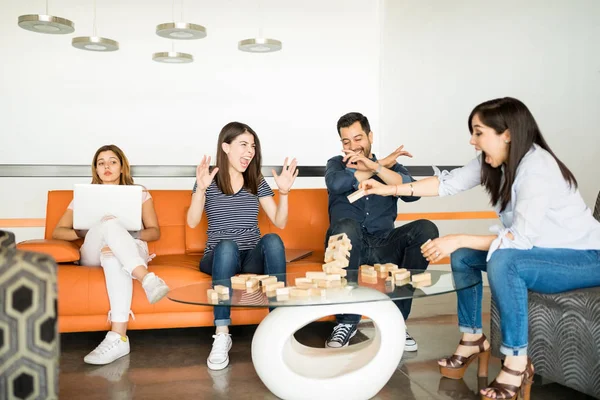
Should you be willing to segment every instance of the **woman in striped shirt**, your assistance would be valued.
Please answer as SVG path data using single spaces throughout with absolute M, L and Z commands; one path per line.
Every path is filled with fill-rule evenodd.
M 212 276 L 213 281 L 226 280 L 239 273 L 272 274 L 284 274 L 286 269 L 285 252 L 283 242 L 277 234 L 267 234 L 261 238 L 258 222 L 259 204 L 275 226 L 283 230 L 287 222 L 288 210 L 288 200 L 287 196 L 298 173 L 295 158 L 289 165 L 286 157 L 280 176 L 273 171 L 274 179 L 280 194 L 279 204 L 275 203 L 272 191 L 261 173 L 261 151 L 259 137 L 247 124 L 232 122 L 223 127 L 218 137 L 216 167 L 209 172 L 210 157 L 204 156 L 197 170 L 191 203 L 187 216 L 187 224 L 192 228 L 198 225 L 204 210 L 208 219 L 207 243 L 199 270 Z M 210 369 L 219 370 L 227 367 L 229 361 L 228 352 L 233 344 L 227 327 L 231 323 L 229 307 L 219 306 L 214 309 L 216 331 L 212 348 L 206 364 Z

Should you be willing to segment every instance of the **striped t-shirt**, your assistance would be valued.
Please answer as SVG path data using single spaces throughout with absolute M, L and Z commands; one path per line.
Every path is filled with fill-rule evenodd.
M 225 195 L 221 191 L 214 180 L 206 190 L 205 211 L 208 222 L 207 239 L 205 253 L 211 252 L 221 240 L 227 239 L 236 241 L 239 250 L 252 250 L 258 244 L 261 235 L 258 225 L 259 198 L 275 195 L 263 177 L 258 185 L 258 194 L 254 195 L 243 188 L 238 192 L 232 195 Z M 195 194 L 197 187 L 197 182 L 192 189 Z

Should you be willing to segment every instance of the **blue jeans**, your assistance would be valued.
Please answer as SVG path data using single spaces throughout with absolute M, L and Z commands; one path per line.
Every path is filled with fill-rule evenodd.
M 361 264 L 393 263 L 407 269 L 422 270 L 428 268 L 428 261 L 421 255 L 420 246 L 429 239 L 436 238 L 440 235 L 435 224 L 428 220 L 418 220 L 393 229 L 387 237 L 378 237 L 370 234 L 362 229 L 359 222 L 345 217 L 333 223 L 327 232 L 325 245 L 327 248 L 327 243 L 330 236 L 342 233 L 346 233 L 352 244 L 348 269 L 358 269 Z M 360 321 L 361 315 L 351 314 L 339 314 L 335 316 L 338 323 L 351 324 L 356 324 Z M 412 299 L 394 301 L 406 321 L 411 309 Z
M 241 273 L 268 274 L 286 274 L 285 248 L 281 239 L 277 234 L 265 234 L 253 250 L 239 250 L 235 240 L 223 240 L 219 242 L 212 252 L 205 253 L 200 263 L 200 270 L 205 273 L 211 275 L 213 281 L 226 281 L 226 286 L 230 287 L 230 278 L 235 275 Z M 230 313 L 230 307 L 217 305 L 214 309 L 214 326 L 227 326 L 231 324 Z M 280 280 L 285 282 L 285 278 Z
M 502 338 L 500 353 L 511 356 L 526 355 L 528 342 L 528 289 L 535 292 L 548 294 L 595 286 L 600 286 L 600 251 L 596 250 L 555 249 L 535 247 L 529 250 L 502 249 L 495 252 L 486 264 L 487 251 L 460 248 L 451 255 L 451 264 L 453 272 L 461 272 L 481 278 L 481 271 L 487 271 L 491 291 L 500 315 Z M 459 330 L 465 333 L 482 333 L 482 283 L 474 287 L 457 291 Z

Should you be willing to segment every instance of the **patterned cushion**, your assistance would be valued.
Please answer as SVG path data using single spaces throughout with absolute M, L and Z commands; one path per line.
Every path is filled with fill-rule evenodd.
M 532 360 L 537 374 L 556 382 L 600 399 L 600 287 L 596 287 L 555 294 L 541 294 L 529 291 L 529 336 L 528 353 Z M 499 348 L 502 341 L 500 327 L 500 320 L 496 304 L 492 300 L 491 321 L 491 337 L 493 354 L 500 357 Z
M 59 339 L 57 329 L 56 263 L 51 257 L 42 254 L 21 251 L 14 249 L 14 235 L 0 231 L 0 398 L 33 398 L 54 399 L 58 398 L 58 379 Z

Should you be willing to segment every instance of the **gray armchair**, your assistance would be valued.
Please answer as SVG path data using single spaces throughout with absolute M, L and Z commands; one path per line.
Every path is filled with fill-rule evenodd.
M 600 399 L 600 287 L 596 287 L 555 294 L 541 294 L 530 291 L 528 296 L 529 336 L 528 352 L 538 375 Z M 498 352 L 502 342 L 499 313 L 492 298 L 491 317 L 491 336 L 492 354 L 497 357 L 504 357 Z M 595 205 L 594 217 L 600 221 L 600 192 Z
M 16 250 L 14 234 L 0 230 L 0 399 L 20 399 L 33 398 L 58 399 L 58 381 L 59 339 L 57 329 L 56 263 L 52 258 L 43 254 Z

